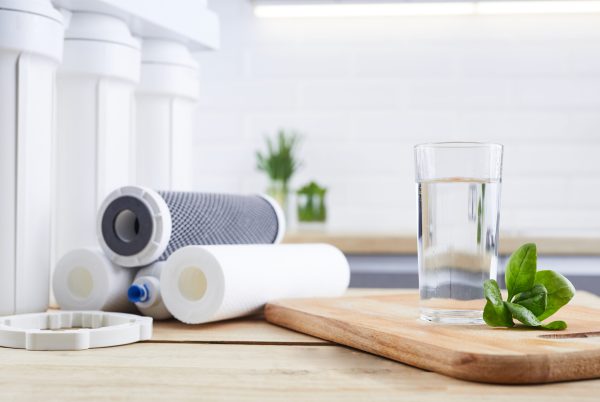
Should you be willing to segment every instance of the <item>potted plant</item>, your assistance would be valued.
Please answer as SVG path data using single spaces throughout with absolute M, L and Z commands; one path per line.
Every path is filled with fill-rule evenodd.
M 300 135 L 294 131 L 287 132 L 280 128 L 275 139 L 266 138 L 267 149 L 266 153 L 256 151 L 257 163 L 257 169 L 266 173 L 270 179 L 270 183 L 267 191 L 269 195 L 279 202 L 285 212 L 287 213 L 287 203 L 289 192 L 289 183 L 291 178 L 301 165 L 296 155 L 300 139 Z
M 325 200 L 327 189 L 318 185 L 316 182 L 312 181 L 297 191 L 297 210 L 299 223 L 321 224 L 325 223 L 327 216 L 327 210 Z

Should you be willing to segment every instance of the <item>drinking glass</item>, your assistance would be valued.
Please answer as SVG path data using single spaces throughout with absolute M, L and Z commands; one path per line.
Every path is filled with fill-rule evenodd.
M 473 324 L 482 322 L 482 311 L 485 304 L 483 293 L 483 282 L 487 279 L 496 279 L 498 248 L 501 179 L 503 146 L 498 144 L 467 142 L 445 142 L 415 145 L 415 156 L 418 209 L 418 252 L 420 307 L 421 319 L 439 323 Z

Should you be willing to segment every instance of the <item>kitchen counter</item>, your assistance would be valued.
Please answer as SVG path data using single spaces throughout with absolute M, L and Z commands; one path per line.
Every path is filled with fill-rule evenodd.
M 600 380 L 594 380 L 531 386 L 502 386 L 466 382 L 412 367 L 271 325 L 256 317 L 206 325 L 190 326 L 172 321 L 156 323 L 152 341 L 124 346 L 76 352 L 36 352 L 0 348 L 0 400 L 41 400 L 74 401 L 102 399 L 136 401 L 169 400 L 254 401 L 334 401 L 368 400 L 372 402 L 388 400 L 459 401 L 476 398 L 492 401 L 506 401 L 507 395 L 512 399 L 544 402 L 569 400 L 596 401 Z M 600 308 L 600 298 L 581 292 L 576 297 L 579 301 Z M 351 290 L 353 294 L 371 292 L 375 290 Z
M 347 254 L 392 254 L 411 255 L 417 253 L 417 243 L 415 234 L 358 233 L 349 233 L 299 231 L 286 233 L 284 243 L 329 243 L 339 248 Z M 539 236 L 534 235 L 530 236 L 504 234 L 500 235 L 499 250 L 500 254 L 507 255 L 524 243 L 533 242 L 538 245 L 538 255 L 559 255 L 572 256 L 577 255 L 600 256 L 600 236 L 549 236 L 545 235 Z

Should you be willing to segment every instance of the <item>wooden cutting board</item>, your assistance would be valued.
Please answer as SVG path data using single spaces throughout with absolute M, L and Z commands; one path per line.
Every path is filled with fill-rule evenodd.
M 354 297 L 283 300 L 267 304 L 264 317 L 270 322 L 294 330 L 355 348 L 424 369 L 462 379 L 481 382 L 507 384 L 523 384 L 544 383 L 600 377 L 600 310 L 571 303 L 552 316 L 552 320 L 562 319 L 568 322 L 569 328 L 563 331 L 544 331 L 525 328 L 509 329 L 488 327 L 484 325 L 443 325 L 424 322 L 418 319 L 418 295 L 405 293 Z

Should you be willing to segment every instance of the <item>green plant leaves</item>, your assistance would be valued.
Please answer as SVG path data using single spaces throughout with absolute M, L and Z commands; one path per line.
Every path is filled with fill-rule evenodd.
M 566 322 L 562 321 L 554 321 L 548 324 L 544 324 L 528 309 L 516 303 L 504 302 L 508 309 L 511 313 L 513 317 L 522 323 L 528 326 L 548 330 L 563 330 L 567 328 Z
M 545 311 L 547 304 L 547 291 L 543 284 L 536 284 L 528 291 L 523 292 L 515 296 L 513 302 L 522 306 L 526 308 L 531 311 L 534 315 L 539 316 Z
M 489 325 L 495 327 L 511 327 L 514 325 L 511 314 L 507 307 L 504 304 L 498 284 L 495 280 L 486 280 L 484 283 L 484 294 L 487 302 L 484 308 L 483 317 L 484 321 Z
M 536 245 L 532 243 L 527 243 L 515 251 L 511 256 L 506 267 L 505 275 L 505 279 L 508 292 L 508 301 L 512 301 L 512 299 L 516 294 L 527 291 L 532 288 L 535 278 L 537 259 L 537 252 Z
M 575 293 L 575 289 L 569 280 L 560 274 L 549 270 L 537 271 L 537 252 L 536 245 L 531 242 L 522 246 L 511 255 L 507 264 L 505 277 L 507 285 L 508 297 L 504 302 L 499 286 L 495 280 L 486 280 L 483 285 L 486 302 L 483 313 L 483 320 L 492 327 L 514 327 L 513 318 L 525 325 L 534 328 L 548 330 L 563 330 L 567 328 L 567 323 L 563 321 L 554 321 L 544 325 L 542 321 L 552 315 L 571 300 Z
M 567 323 L 564 321 L 553 321 L 548 324 L 542 325 L 541 328 L 548 330 L 563 330 L 567 328 Z
M 501 309 L 496 308 L 488 301 L 484 308 L 483 314 L 483 318 L 486 324 L 493 327 L 510 327 L 514 326 L 512 318 L 511 313 L 503 304 Z
M 536 327 L 543 325 L 537 318 L 534 313 L 527 309 L 527 308 L 515 303 L 505 302 L 507 307 L 510 311 L 513 317 L 522 323 L 527 325 Z
M 296 155 L 301 136 L 294 132 L 287 132 L 283 130 L 279 130 L 276 137 L 276 143 L 270 138 L 266 138 L 267 152 L 264 154 L 259 151 L 256 152 L 257 165 L 256 166 L 258 170 L 263 171 L 274 181 L 281 181 L 287 188 L 287 184 L 292 176 L 298 169 L 302 163 L 297 159 Z
M 538 315 L 539 320 L 543 320 L 551 316 L 563 306 L 567 304 L 573 297 L 575 293 L 575 289 L 571 282 L 562 275 L 554 271 L 548 270 L 541 270 L 535 276 L 535 283 L 542 285 L 547 289 L 547 304 L 544 311 Z
M 492 305 L 497 306 L 502 305 L 503 300 L 499 286 L 496 280 L 491 279 L 484 281 L 484 296 Z

